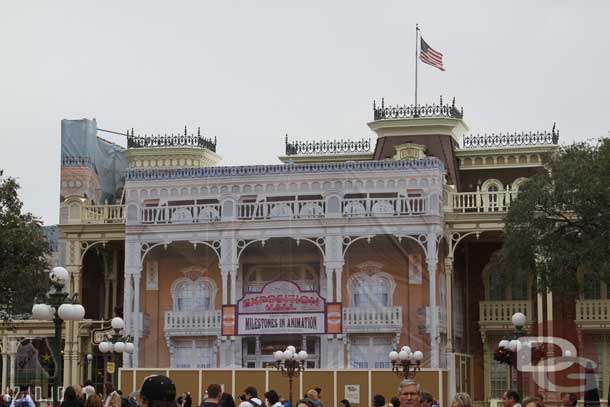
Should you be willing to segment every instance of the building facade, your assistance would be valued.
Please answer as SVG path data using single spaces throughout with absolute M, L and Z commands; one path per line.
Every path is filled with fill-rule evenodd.
M 532 133 L 469 136 L 462 110 L 441 100 L 439 104 L 422 106 L 374 106 L 371 141 L 285 141 L 286 152 L 275 165 L 222 166 L 215 140 L 186 132 L 169 136 L 139 136 L 127 131 L 127 149 L 107 142 L 94 120 L 62 122 L 61 214 L 60 221 L 61 259 L 72 276 L 70 289 L 82 297 L 88 320 L 67 325 L 64 352 L 65 382 L 79 382 L 87 374 L 104 381 L 104 359 L 95 346 L 113 314 L 123 315 L 136 352 L 123 357 L 124 368 L 208 369 L 213 368 L 264 368 L 273 362 L 273 352 L 289 345 L 308 351 L 308 369 L 390 369 L 389 352 L 406 344 L 424 353 L 423 367 L 448 371 L 448 392 L 467 391 L 480 403 L 496 398 L 518 378 L 492 358 L 498 341 L 512 332 L 511 317 L 514 312 L 524 312 L 528 321 L 526 328 L 552 327 L 556 319 L 573 321 L 582 349 L 589 340 L 596 345 L 588 357 L 600 363 L 600 384 L 608 389 L 608 332 L 610 322 L 606 287 L 599 283 L 576 303 L 562 304 L 549 293 L 537 293 L 534 280 L 518 271 L 510 282 L 486 266 L 493 253 L 502 246 L 503 218 L 526 178 L 543 169 L 544 158 L 557 149 L 557 130 Z M 3 349 L 17 349 L 25 335 L 4 336 Z M 96 356 L 87 369 L 80 361 L 87 351 Z

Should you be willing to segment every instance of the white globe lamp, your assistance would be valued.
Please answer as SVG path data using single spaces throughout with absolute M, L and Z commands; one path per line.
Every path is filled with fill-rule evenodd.
M 63 320 L 68 320 L 66 321 L 74 320 L 76 315 L 77 310 L 75 310 L 73 305 L 71 304 L 66 303 L 61 305 L 60 306 L 58 310 L 58 316 Z
M 394 351 L 392 351 L 389 353 L 389 357 L 391 361 L 395 361 L 398 360 L 399 356 L 398 352 Z
M 118 317 L 114 317 L 111 321 L 111 327 L 115 330 L 120 330 L 124 328 L 125 324 L 124 320 L 122 318 Z
M 308 355 L 306 351 L 302 350 L 298 353 L 298 360 L 299 360 L 303 361 L 307 359 Z
M 69 274 L 67 270 L 65 268 L 61 267 L 57 267 L 53 268 L 49 275 L 49 279 L 50 278 L 52 282 L 62 285 L 64 285 L 68 282 L 69 278 Z
M 120 341 L 115 343 L 114 344 L 114 351 L 118 353 L 123 353 L 125 350 L 125 343 Z
M 424 356 L 422 352 L 420 351 L 415 351 L 413 354 L 413 359 L 416 361 L 420 362 L 422 361 Z
M 132 354 L 134 351 L 134 344 L 130 342 L 126 342 L 128 343 L 125 343 L 125 348 L 124 352 L 130 354 Z
M 514 314 L 513 315 L 511 319 L 513 324 L 516 328 L 520 328 L 524 326 L 526 322 L 526 317 L 523 313 L 519 312 L 518 312 Z

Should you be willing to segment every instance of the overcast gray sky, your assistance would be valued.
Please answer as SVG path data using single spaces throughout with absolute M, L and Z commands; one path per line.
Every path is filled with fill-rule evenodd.
M 162 133 L 200 126 L 206 135 L 218 138 L 218 150 L 227 165 L 279 162 L 276 157 L 283 153 L 285 132 L 295 139 L 375 138 L 365 124 L 372 119 L 372 100 L 384 97 L 388 103 L 413 103 L 414 28 L 417 21 L 427 43 L 445 55 L 446 72 L 420 64 L 420 102 L 436 102 L 440 94 L 464 107 L 465 121 L 475 133 L 550 129 L 556 120 L 563 143 L 608 135 L 609 119 L 610 1 L 367 1 L 79 1 L 3 1 L 0 8 L 0 168 L 21 182 L 24 207 L 50 224 L 58 222 L 59 191 L 60 121 L 64 118 L 96 118 L 99 127 L 121 131 L 134 127 L 137 133 Z M 119 137 L 107 137 L 123 144 Z

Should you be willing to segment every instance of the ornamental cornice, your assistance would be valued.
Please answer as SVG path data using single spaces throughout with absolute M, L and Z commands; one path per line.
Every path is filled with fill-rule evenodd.
M 434 169 L 443 171 L 444 167 L 441 161 L 434 157 L 419 160 L 395 160 L 373 161 L 359 161 L 293 164 L 237 166 L 225 166 L 194 168 L 131 168 L 127 170 L 127 181 L 141 181 L 213 178 L 224 177 L 244 177 L 288 175 L 306 175 L 314 173 L 341 173 L 391 171 Z

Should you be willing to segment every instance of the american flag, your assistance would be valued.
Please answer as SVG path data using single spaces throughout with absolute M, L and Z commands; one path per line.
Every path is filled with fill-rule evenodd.
M 420 37 L 420 50 L 419 59 L 423 62 L 430 65 L 435 67 L 442 71 L 444 71 L 443 63 L 442 59 L 443 55 L 439 52 L 433 49 L 425 42 L 423 38 Z

